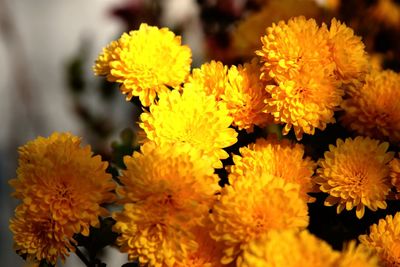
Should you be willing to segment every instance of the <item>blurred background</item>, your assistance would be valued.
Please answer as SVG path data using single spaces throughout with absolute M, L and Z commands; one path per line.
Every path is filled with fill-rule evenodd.
M 0 0 L 0 203 L 0 257 L 2 266 L 23 266 L 25 262 L 12 250 L 12 237 L 8 227 L 8 220 L 12 216 L 17 203 L 10 196 L 11 189 L 6 181 L 14 177 L 17 166 L 17 148 L 37 136 L 47 136 L 55 131 L 68 131 L 83 137 L 83 142 L 91 144 L 95 152 L 109 159 L 112 141 L 118 139 L 121 131 L 126 128 L 134 128 L 139 109 L 125 101 L 116 86 L 99 77 L 95 77 L 91 69 L 97 55 L 111 40 L 116 39 L 125 31 L 138 28 L 142 21 L 152 25 L 167 26 L 183 37 L 183 43 L 188 44 L 193 51 L 193 67 L 200 66 L 204 61 L 212 59 L 220 60 L 227 64 L 241 63 L 253 57 L 260 44 L 260 37 L 271 23 L 298 15 L 315 18 L 319 22 L 329 22 L 332 17 L 337 17 L 354 29 L 357 35 L 361 35 L 372 60 L 381 68 L 400 70 L 400 2 L 393 0 L 350 0 L 346 1 L 334 0 L 85 0 Z M 111 249 L 104 255 L 109 266 L 121 266 L 128 258 Z M 65 266 L 84 266 L 72 255 L 66 262 Z

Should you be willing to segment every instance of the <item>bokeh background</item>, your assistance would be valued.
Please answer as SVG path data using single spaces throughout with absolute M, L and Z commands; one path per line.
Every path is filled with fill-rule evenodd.
M 400 2 L 395 0 L 350 0 L 346 1 L 332 0 L 140 0 L 0 0 L 0 254 L 1 266 L 23 266 L 24 262 L 12 250 L 12 237 L 7 224 L 17 203 L 10 196 L 11 189 L 6 181 L 14 177 L 17 166 L 17 148 L 37 136 L 46 136 L 55 131 L 68 131 L 83 137 L 83 142 L 91 144 L 94 150 L 108 158 L 112 141 L 118 139 L 121 131 L 126 128 L 134 129 L 138 111 L 134 106 L 128 104 L 115 86 L 94 75 L 91 68 L 97 55 L 105 45 L 125 31 L 138 28 L 140 22 L 169 27 L 175 32 L 183 36 L 183 43 L 188 44 L 193 52 L 193 66 L 198 66 L 207 59 L 220 59 L 226 64 L 240 63 L 249 57 L 248 51 L 237 49 L 252 35 L 245 29 L 253 29 L 258 37 L 270 23 L 298 15 L 316 18 L 318 22 L 328 22 L 334 15 L 343 20 L 361 36 L 374 60 L 384 68 L 400 71 Z M 104 255 L 109 266 L 120 266 L 127 261 L 127 257 L 110 248 Z M 66 261 L 65 266 L 84 266 L 73 255 Z M 261 27 L 251 27 L 257 18 L 267 24 Z M 253 16 L 254 20 L 242 25 L 242 33 L 239 23 Z M 267 10 L 267 19 L 262 19 L 261 10 Z

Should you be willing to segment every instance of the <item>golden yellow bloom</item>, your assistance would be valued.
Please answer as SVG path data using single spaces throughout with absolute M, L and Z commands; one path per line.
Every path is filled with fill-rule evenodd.
M 300 75 L 306 75 L 310 76 L 312 74 L 311 70 L 318 66 L 326 71 L 328 76 L 333 71 L 334 65 L 331 61 L 330 57 L 331 53 L 329 48 L 328 37 L 328 31 L 326 25 L 319 27 L 314 19 L 307 20 L 305 17 L 301 16 L 290 19 L 287 23 L 281 21 L 277 24 L 273 23 L 272 26 L 266 29 L 266 34 L 261 38 L 262 44 L 262 49 L 255 52 L 260 56 L 264 65 L 262 66 L 263 75 L 275 79 L 276 83 L 290 80 Z M 304 70 L 305 65 L 310 67 Z
M 194 227 L 191 231 L 194 237 L 194 241 L 199 245 L 196 251 L 189 253 L 188 257 L 180 264 L 177 264 L 173 267 L 223 267 L 228 265 L 224 265 L 220 262 L 223 255 L 223 248 L 222 243 L 217 242 L 210 237 L 210 231 L 213 226 L 209 220 L 205 220 L 204 226 L 198 226 Z
M 400 142 L 400 106 L 397 100 L 400 99 L 400 74 L 389 70 L 379 72 L 374 71 L 366 77 L 366 83 L 360 88 L 350 88 L 350 98 L 343 101 L 342 106 L 345 112 L 341 120 L 345 126 L 361 135 L 366 135 L 374 138 L 383 139 L 387 139 L 393 142 Z
M 270 0 L 263 4 L 263 8 L 259 11 L 251 14 L 238 23 L 232 34 L 232 53 L 245 59 L 250 59 L 255 56 L 255 51 L 261 47 L 260 36 L 265 35 L 265 29 L 274 23 L 276 23 L 281 20 L 287 20 L 295 16 L 302 15 L 306 17 L 315 17 L 318 15 L 319 11 L 315 2 L 311 0 Z
M 336 77 L 342 82 L 346 84 L 363 82 L 367 73 L 369 72 L 370 68 L 367 55 L 365 51 L 365 47 L 360 37 L 354 35 L 353 30 L 334 18 L 332 19 L 329 31 L 329 43 L 333 59 L 336 66 L 335 71 Z
M 356 214 L 358 218 L 362 218 L 365 211 L 365 206 L 374 211 L 380 208 L 384 210 L 387 206 L 385 199 L 391 188 L 389 173 L 390 172 L 388 163 L 393 157 L 393 152 L 386 152 L 389 146 L 389 143 L 381 143 L 377 140 L 361 137 L 357 137 L 354 139 L 348 138 L 344 141 L 337 139 L 336 147 L 332 145 L 328 146 L 330 151 L 325 152 L 324 159 L 321 159 L 319 163 L 320 167 L 317 171 L 319 177 L 315 180 L 320 186 L 320 190 L 329 194 L 325 202 L 325 206 L 332 206 L 337 204 L 337 213 L 340 213 L 343 209 L 350 210 L 356 207 Z
M 14 243 L 14 248 L 16 249 L 17 253 L 22 255 L 27 254 L 27 259 L 33 261 L 39 261 L 44 260 L 55 265 L 59 257 L 63 260 L 68 257 L 70 252 L 74 251 L 73 229 L 68 225 L 62 225 L 50 218 L 49 214 L 44 213 L 38 215 L 27 212 L 27 208 L 19 205 L 16 210 L 16 216 L 10 220 L 10 228 L 13 233 Z
M 316 128 L 324 130 L 327 123 L 335 122 L 334 112 L 341 103 L 343 92 L 334 76 L 335 65 L 331 58 L 331 54 L 328 41 L 329 33 L 325 25 L 319 28 L 314 19 L 307 20 L 303 16 L 289 20 L 287 24 L 282 21 L 268 28 L 266 35 L 262 37 L 263 48 L 255 53 L 261 57 L 263 64 L 261 77 L 268 78 L 275 80 L 275 85 L 268 85 L 266 89 L 270 96 L 266 101 L 268 105 L 264 112 L 272 114 L 276 123 L 285 123 L 283 134 L 287 134 L 293 126 L 297 140 L 301 139 L 303 133 L 314 134 Z
M 400 225 L 400 213 L 398 212 L 393 216 L 388 214 L 385 219 L 380 219 L 378 224 L 373 224 L 370 228 L 370 235 L 361 235 L 359 239 L 361 243 L 372 249 L 377 253 L 380 258 L 384 267 L 394 267 L 400 265 L 400 231 L 399 233 Z
M 302 266 L 317 267 L 334 267 L 335 262 L 339 259 L 340 254 L 332 249 L 327 243 L 314 236 L 307 231 L 298 232 L 291 230 L 286 230 L 282 231 L 272 231 L 250 242 L 243 254 L 243 260 L 237 264 L 238 267 L 296 267 Z
M 293 229 L 299 230 L 308 226 L 308 212 L 306 202 L 301 199 L 299 195 L 299 186 L 294 184 L 287 183 L 281 178 L 259 173 L 257 176 L 253 175 L 248 176 L 236 181 L 222 189 L 220 198 L 213 207 L 210 217 L 214 225 L 214 229 L 211 232 L 211 236 L 219 242 L 223 242 L 225 247 L 224 252 L 224 256 L 221 261 L 224 265 L 233 261 L 238 257 L 241 258 L 241 253 L 248 243 L 263 234 L 272 230 Z
M 112 229 L 120 234 L 116 242 L 121 252 L 128 253 L 128 257 L 130 261 L 138 259 L 143 267 L 147 265 L 156 267 L 173 266 L 187 258 L 188 252 L 197 250 L 197 245 L 190 233 L 184 225 L 178 224 L 171 222 L 164 212 L 157 207 L 153 207 L 146 205 L 137 205 L 130 203 L 124 205 L 123 211 L 113 214 L 113 218 L 117 221 Z
M 254 60 L 250 63 L 244 64 L 244 66 L 239 65 L 238 67 L 234 66 L 231 67 L 228 72 L 228 81 L 224 92 L 221 96 L 222 101 L 225 102 L 230 114 L 233 118 L 233 125 L 238 127 L 239 130 L 245 129 L 248 132 L 252 132 L 255 125 L 263 128 L 266 124 L 274 122 L 272 116 L 263 112 L 266 107 L 265 100 L 267 99 L 268 95 L 264 88 L 265 88 L 265 83 L 260 80 L 260 72 L 258 64 L 256 60 Z
M 107 163 L 102 161 L 100 156 L 93 156 L 90 146 L 80 147 L 80 138 L 67 133 L 53 133 L 49 138 L 40 137 L 19 148 L 19 166 L 17 170 L 17 178 L 9 182 L 15 189 L 14 196 L 24 202 L 25 206 L 33 216 L 42 216 L 46 214 L 54 221 L 61 225 L 68 225 L 73 228 L 75 233 L 89 234 L 89 226 L 96 226 L 98 222 L 98 217 L 108 214 L 107 210 L 99 205 L 112 202 L 116 196 L 111 192 L 116 187 L 110 175 L 106 173 Z
M 248 146 L 240 148 L 240 152 L 241 156 L 237 155 L 233 155 L 234 165 L 230 166 L 230 176 L 231 182 L 251 176 L 259 176 L 260 173 L 272 175 L 274 177 L 279 177 L 290 183 L 298 184 L 300 187 L 300 195 L 302 199 L 312 203 L 315 199 L 306 194 L 315 191 L 315 186 L 312 179 L 316 165 L 309 157 L 304 158 L 304 145 L 292 143 L 288 140 L 279 141 L 271 139 L 267 140 L 263 139 L 258 139 L 255 143 Z
M 235 130 L 229 127 L 233 120 L 224 104 L 216 101 L 213 96 L 208 96 L 203 92 L 197 90 L 185 89 L 181 95 L 176 89 L 161 95 L 158 103 L 151 106 L 149 112 L 142 113 L 140 126 L 145 132 L 148 139 L 153 141 L 159 145 L 166 143 L 187 143 L 198 149 L 202 150 L 212 163 L 215 168 L 221 168 L 222 166 L 220 159 L 225 159 L 229 156 L 223 148 L 233 145 L 237 140 L 237 134 Z
M 400 159 L 396 158 L 389 163 L 390 169 L 391 170 L 390 172 L 391 182 L 392 184 L 396 189 L 399 197 L 400 189 Z
M 293 128 L 297 139 L 301 141 L 303 133 L 314 135 L 316 129 L 325 130 L 327 123 L 335 123 L 334 112 L 338 107 L 342 100 L 343 91 L 339 89 L 330 81 L 325 79 L 325 72 L 321 69 L 314 69 L 312 75 L 304 76 L 299 76 L 297 80 L 289 80 L 278 85 L 267 85 L 266 90 L 270 93 L 271 97 L 266 100 L 268 106 L 265 111 L 273 115 L 275 123 L 286 123 L 282 133 L 285 135 Z
M 378 258 L 371 249 L 362 244 L 360 245 L 356 245 L 356 241 L 353 240 L 346 244 L 344 250 L 341 255 L 341 256 L 337 261 L 337 265 L 333 265 L 336 267 L 379 267 Z
M 195 150 L 188 145 L 178 143 L 176 144 L 165 144 L 158 146 L 151 142 L 147 142 L 141 148 L 141 153 L 135 151 L 132 157 L 125 156 L 124 161 L 127 168 L 122 174 L 120 178 L 123 186 L 119 187 L 117 191 L 122 198 L 122 202 L 150 206 L 154 209 L 159 209 L 159 214 L 163 213 L 172 221 L 199 222 L 206 216 L 208 216 L 208 212 L 215 199 L 215 195 L 220 189 L 218 183 L 219 179 L 214 170 L 209 163 L 200 152 Z
M 141 148 L 141 152 L 136 152 L 130 157 L 125 157 L 124 162 L 127 168 L 120 178 L 123 185 L 117 191 L 122 197 L 121 201 L 125 203 L 123 212 L 118 212 L 113 215 L 117 222 L 113 229 L 121 234 L 117 241 L 121 248 L 121 252 L 127 252 L 130 260 L 138 258 L 143 265 L 147 263 L 151 266 L 174 266 L 174 264 L 182 264 L 190 255 L 196 251 L 197 244 L 190 229 L 201 224 L 203 219 L 208 217 L 209 210 L 216 200 L 215 194 L 219 191 L 218 178 L 209 162 L 200 151 L 195 150 L 188 144 L 177 143 L 173 144 L 168 143 L 158 146 L 152 142 L 147 142 Z
M 119 40 L 113 42 L 103 50 L 96 61 L 94 69 L 96 75 L 105 75 L 109 81 L 121 83 L 121 89 L 122 93 L 127 95 L 125 99 L 129 100 L 134 96 L 138 96 L 144 106 L 150 106 L 154 101 L 158 93 L 168 90 L 168 86 L 175 87 L 184 82 L 190 70 L 191 60 L 191 51 L 189 47 L 181 45 L 181 36 L 176 36 L 167 28 L 161 28 L 153 27 L 143 23 L 138 30 L 123 34 Z
M 212 60 L 211 62 L 202 64 L 200 68 L 193 69 L 192 74 L 185 85 L 185 89 L 189 88 L 193 90 L 205 91 L 206 95 L 210 95 L 214 96 L 217 101 L 220 100 L 220 97 L 224 92 L 228 82 L 228 77 L 227 75 L 228 67 L 221 62 Z

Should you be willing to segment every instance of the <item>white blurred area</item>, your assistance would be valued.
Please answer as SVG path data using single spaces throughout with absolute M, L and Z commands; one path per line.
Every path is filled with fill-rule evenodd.
M 16 202 L 10 198 L 10 190 L 7 180 L 15 176 L 17 153 L 17 147 L 23 144 L 39 135 L 47 136 L 54 131 L 69 131 L 77 135 L 82 135 L 82 128 L 72 109 L 71 97 L 66 87 L 65 76 L 65 65 L 68 60 L 77 53 L 84 38 L 91 40 L 91 53 L 88 57 L 91 64 L 102 47 L 121 33 L 123 25 L 109 14 L 111 8 L 119 5 L 123 0 L 0 0 L 0 179 L 0 231 L 0 252 L 1 266 L 13 267 L 18 266 L 24 266 L 24 262 L 15 253 L 12 248 L 12 238 L 8 226 L 9 219 L 12 215 Z M 111 250 L 107 261 L 109 266 L 120 266 L 127 261 L 126 256 L 120 254 L 115 250 Z M 85 266 L 74 256 L 67 260 L 66 266 Z M 86 68 L 90 76 L 90 64 Z

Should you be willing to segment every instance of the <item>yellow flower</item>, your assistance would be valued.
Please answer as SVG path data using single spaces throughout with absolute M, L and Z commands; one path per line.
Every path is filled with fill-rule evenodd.
M 275 79 L 276 82 L 280 82 L 290 80 L 300 75 L 306 75 L 310 76 L 315 67 L 324 69 L 328 75 L 333 71 L 334 65 L 331 61 L 330 57 L 331 53 L 329 48 L 328 37 L 328 31 L 326 25 L 319 27 L 314 19 L 307 20 L 302 16 L 290 19 L 286 24 L 283 20 L 277 24 L 273 23 L 272 26 L 266 29 L 266 34 L 261 38 L 262 44 L 262 49 L 255 52 L 260 56 L 264 64 L 262 68 L 263 75 Z M 304 70 L 305 65 L 310 67 Z
M 122 202 L 150 206 L 154 209 L 158 209 L 172 220 L 177 219 L 184 221 L 189 221 L 193 223 L 201 221 L 207 215 L 209 210 L 215 199 L 215 193 L 219 192 L 218 177 L 207 160 L 203 158 L 203 154 L 184 144 L 166 144 L 158 146 L 151 142 L 147 142 L 141 148 L 141 153 L 135 151 L 132 157 L 126 156 L 124 162 L 127 168 L 122 174 L 120 178 L 123 186 L 119 187 L 117 191 L 122 198 Z
M 365 206 L 374 211 L 380 208 L 384 210 L 387 206 L 385 199 L 391 188 L 388 163 L 393 157 L 393 152 L 386 152 L 389 146 L 389 143 L 381 143 L 377 140 L 361 137 L 357 137 L 354 139 L 348 138 L 344 141 L 337 139 L 336 147 L 332 145 L 328 146 L 330 151 L 325 152 L 324 158 L 319 161 L 320 168 L 316 171 L 319 176 L 316 181 L 320 186 L 320 190 L 329 194 L 325 202 L 325 206 L 332 206 L 337 204 L 337 213 L 340 213 L 343 209 L 350 210 L 356 207 L 356 214 L 358 218 L 362 218 L 365 211 Z
M 400 74 L 389 70 L 379 72 L 375 71 L 366 77 L 366 83 L 360 88 L 350 88 L 350 98 L 343 101 L 342 106 L 345 112 L 341 120 L 345 126 L 361 135 L 366 135 L 374 138 L 383 139 L 387 139 L 393 142 L 400 142 L 400 106 L 397 101 L 400 97 Z
M 215 204 L 210 215 L 214 228 L 211 232 L 212 238 L 219 242 L 223 242 L 225 247 L 224 252 L 224 256 L 221 261 L 224 265 L 233 261 L 238 257 L 241 258 L 241 253 L 248 243 L 263 234 L 271 230 L 293 229 L 298 230 L 305 228 L 308 224 L 308 212 L 306 202 L 301 199 L 299 195 L 299 186 L 294 184 L 287 183 L 281 178 L 267 175 L 260 173 L 257 175 L 250 175 L 236 181 L 222 189 L 220 199 Z
M 148 139 L 153 141 L 158 145 L 166 143 L 188 143 L 193 147 L 201 150 L 205 153 L 205 157 L 209 158 L 215 168 L 221 168 L 222 166 L 220 159 L 225 159 L 229 156 L 223 148 L 233 145 L 237 140 L 237 134 L 235 130 L 229 127 L 233 120 L 225 106 L 221 102 L 217 102 L 212 96 L 208 96 L 203 92 L 196 90 L 187 89 L 181 94 L 176 90 L 160 95 L 158 103 L 151 106 L 149 112 L 142 113 L 140 126 L 145 132 Z
M 369 72 L 370 67 L 364 45 L 362 42 L 360 37 L 354 35 L 353 30 L 334 18 L 332 19 L 329 31 L 329 43 L 334 63 L 336 64 L 335 72 L 337 79 L 346 84 L 363 82 L 367 73 Z
M 147 142 L 141 148 L 141 153 L 135 151 L 132 157 L 125 157 L 124 162 L 127 168 L 120 178 L 123 185 L 117 191 L 122 198 L 122 202 L 126 203 L 122 212 L 118 212 L 113 215 L 117 222 L 114 229 L 122 235 L 117 240 L 122 252 L 127 252 L 131 261 L 138 258 L 142 264 L 147 263 L 151 266 L 171 266 L 181 263 L 188 258 L 189 253 L 196 251 L 197 245 L 190 231 L 191 228 L 201 224 L 203 219 L 207 217 L 210 209 L 216 199 L 215 194 L 219 191 L 218 178 L 210 164 L 200 151 L 196 151 L 189 144 L 165 144 L 158 146 L 152 142 Z
M 94 69 L 96 75 L 105 75 L 109 81 L 121 83 L 121 90 L 123 94 L 127 94 L 126 99 L 129 100 L 134 96 L 138 96 L 144 106 L 150 106 L 154 101 L 158 93 L 168 90 L 168 87 L 175 87 L 184 82 L 190 70 L 191 60 L 191 51 L 189 47 L 181 45 L 181 36 L 176 36 L 167 28 L 161 28 L 153 27 L 143 23 L 138 30 L 123 34 L 119 40 L 113 42 L 103 50 L 96 61 Z
M 272 116 L 263 112 L 266 107 L 265 101 L 268 95 L 264 88 L 265 88 L 265 84 L 259 79 L 260 73 L 258 64 L 256 60 L 254 60 L 250 63 L 244 64 L 244 66 L 239 65 L 238 67 L 234 66 L 231 67 L 228 72 L 228 82 L 224 92 L 221 96 L 222 101 L 225 102 L 230 114 L 233 118 L 233 125 L 238 127 L 239 130 L 245 129 L 248 132 L 252 132 L 254 125 L 261 127 L 265 126 L 273 121 Z
M 209 220 L 205 220 L 204 226 L 198 226 L 194 227 L 191 231 L 194 237 L 194 241 L 198 244 L 197 250 L 190 253 L 186 259 L 181 263 L 174 266 L 175 267 L 221 267 L 226 266 L 220 262 L 223 255 L 223 247 L 221 243 L 217 242 L 210 237 L 210 231 L 213 226 Z
M 25 207 L 34 216 L 48 215 L 50 219 L 61 225 L 69 225 L 76 233 L 89 234 L 89 226 L 96 226 L 98 222 L 98 216 L 108 215 L 108 211 L 100 204 L 112 202 L 116 196 L 111 192 L 116 187 L 110 175 L 106 173 L 107 163 L 102 161 L 100 156 L 93 156 L 90 146 L 80 147 L 80 138 L 67 133 L 53 133 L 49 138 L 40 137 L 19 148 L 19 166 L 17 170 L 17 178 L 9 182 L 15 189 L 14 196 L 23 201 Z
M 287 140 L 278 141 L 272 139 L 268 140 L 262 139 L 258 139 L 255 143 L 248 146 L 240 148 L 240 152 L 241 156 L 237 155 L 233 155 L 234 165 L 230 166 L 230 176 L 231 182 L 251 176 L 259 176 L 260 173 L 267 174 L 284 179 L 285 181 L 300 185 L 300 195 L 303 200 L 310 202 L 316 200 L 306 193 L 315 192 L 314 184 L 311 178 L 313 176 L 316 165 L 309 157 L 304 158 L 304 147 L 300 144 L 294 144 Z
M 361 235 L 359 239 L 361 243 L 372 249 L 377 253 L 380 258 L 382 262 L 383 266 L 388 267 L 400 266 L 400 231 L 399 233 L 400 225 L 400 213 L 398 212 L 393 216 L 388 214 L 385 219 L 380 219 L 378 224 L 373 224 L 370 228 L 370 235 Z
M 285 123 L 283 134 L 287 134 L 293 126 L 297 140 L 302 138 L 303 133 L 314 134 L 316 128 L 323 130 L 326 128 L 326 124 L 335 122 L 334 112 L 341 103 L 343 92 L 334 76 L 335 65 L 332 60 L 328 41 L 329 33 L 325 25 L 319 28 L 314 19 L 307 20 L 303 16 L 289 20 L 287 24 L 282 21 L 268 28 L 266 35 L 262 37 L 263 48 L 255 52 L 261 57 L 263 64 L 261 77 L 273 79 L 275 83 L 265 87 L 270 96 L 266 101 L 268 105 L 264 112 L 272 114 L 276 123 Z
M 260 37 L 265 34 L 265 29 L 275 22 L 276 23 L 281 20 L 287 20 L 295 16 L 302 15 L 308 17 L 316 17 L 319 11 L 315 2 L 311 0 L 270 0 L 263 4 L 263 8 L 259 11 L 251 14 L 238 23 L 232 34 L 232 53 L 245 59 L 250 59 L 254 57 L 255 51 L 261 46 Z
M 353 240 L 346 244 L 344 250 L 339 258 L 335 267 L 379 267 L 378 261 L 378 257 L 374 254 L 372 250 L 362 244 L 360 245 L 356 245 L 356 241 Z
M 172 266 L 178 262 L 182 262 L 187 256 L 189 251 L 193 251 L 197 249 L 197 245 L 187 228 L 183 225 L 170 222 L 168 218 L 161 209 L 145 205 L 137 205 L 132 203 L 124 204 L 124 211 L 113 214 L 116 223 L 112 229 L 120 234 L 116 241 L 117 245 L 120 246 L 120 251 L 128 254 L 129 261 L 133 261 L 138 259 L 142 266 L 147 265 L 157 267 Z
M 391 170 L 390 172 L 391 182 L 393 186 L 395 186 L 399 198 L 400 188 L 400 159 L 396 158 L 389 163 L 390 169 Z
M 228 67 L 221 62 L 212 60 L 211 62 L 202 64 L 200 68 L 193 69 L 192 74 L 189 78 L 187 83 L 184 85 L 186 89 L 191 88 L 189 89 L 203 91 L 208 95 L 214 96 L 217 101 L 220 100 L 220 97 L 224 92 L 228 82 L 228 77 L 227 75 Z
M 18 254 L 22 255 L 27 254 L 27 259 L 31 261 L 38 261 L 45 260 L 50 263 L 55 265 L 59 256 L 63 260 L 68 257 L 70 252 L 74 250 L 74 244 L 76 243 L 73 238 L 73 229 L 68 225 L 62 225 L 52 219 L 49 215 L 45 213 L 37 215 L 27 212 L 27 208 L 19 205 L 16 210 L 16 216 L 10 220 L 10 228 L 13 234 L 14 242 L 14 246 Z
M 340 254 L 332 249 L 327 243 L 314 236 L 307 231 L 298 232 L 291 230 L 286 230 L 282 231 L 272 231 L 263 235 L 259 238 L 250 242 L 243 254 L 243 261 L 238 263 L 238 267 L 292 267 L 306 266 L 315 267 L 334 267 L 335 261 L 340 258 Z

